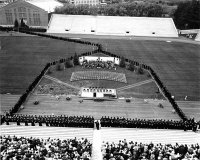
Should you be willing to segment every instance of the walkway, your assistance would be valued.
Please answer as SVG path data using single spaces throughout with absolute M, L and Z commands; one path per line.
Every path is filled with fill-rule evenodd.
M 145 84 L 152 82 L 154 82 L 154 80 L 152 79 L 148 79 L 150 80 L 147 80 L 133 84 L 122 87 L 118 88 L 117 87 L 117 91 L 120 91 L 128 89 L 139 86 Z
M 80 88 L 67 83 L 60 81 L 60 80 L 47 75 L 44 75 L 44 77 L 51 80 L 56 82 L 67 86 L 75 89 L 80 90 Z

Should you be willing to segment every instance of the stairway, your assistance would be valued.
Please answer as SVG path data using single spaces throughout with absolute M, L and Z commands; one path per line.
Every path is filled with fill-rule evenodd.
M 101 138 L 101 130 L 96 130 L 96 128 L 93 132 L 93 136 L 92 151 L 92 160 L 102 160 L 101 144 L 102 143 Z

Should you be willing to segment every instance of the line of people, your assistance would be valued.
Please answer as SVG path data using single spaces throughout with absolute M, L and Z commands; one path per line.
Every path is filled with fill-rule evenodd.
M 181 129 L 186 131 L 189 130 L 197 131 L 198 126 L 199 128 L 200 122 L 197 122 L 193 119 L 191 119 L 187 121 L 180 120 L 180 121 L 169 120 L 157 119 L 151 119 L 153 120 L 147 119 L 149 120 L 143 119 L 135 119 L 120 117 L 106 117 L 106 116 L 101 118 L 101 126 L 104 127 L 115 127 L 134 128 L 143 128 L 162 129 Z
M 89 128 L 93 128 L 94 124 L 94 118 L 90 116 L 69 116 L 63 115 L 59 116 L 51 115 L 17 115 L 17 114 L 13 116 L 5 116 L 7 115 L 1 116 L 1 122 L 5 122 L 8 126 L 11 122 L 16 123 L 18 124 L 16 125 L 21 125 L 21 123 L 24 123 L 26 127 L 27 126 L 29 125 L 34 126 L 36 125 L 36 122 L 40 126 L 47 125 L 45 126 L 63 127 L 80 127 Z

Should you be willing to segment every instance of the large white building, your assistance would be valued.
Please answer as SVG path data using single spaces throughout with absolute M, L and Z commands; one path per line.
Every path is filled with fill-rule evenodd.
M 97 87 L 92 87 L 86 88 L 82 87 L 80 91 L 80 95 L 79 96 L 83 98 L 111 98 L 109 97 L 116 98 L 117 96 L 117 94 L 116 89 L 112 89 Z
M 70 3 L 76 5 L 87 5 L 85 4 L 94 6 L 96 5 L 99 5 L 100 4 L 100 0 L 69 0 Z
M 17 1 L 8 4 L 0 9 L 0 25 L 12 26 L 14 25 L 14 21 L 17 20 L 20 22 L 22 18 L 28 26 L 45 27 L 48 25 L 48 12 L 43 9 L 36 6 L 32 4 L 25 1 Z

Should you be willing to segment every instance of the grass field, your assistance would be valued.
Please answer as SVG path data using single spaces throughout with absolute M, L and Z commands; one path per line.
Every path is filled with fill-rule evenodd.
M 33 81 L 37 75 L 41 72 L 45 65 L 49 62 L 74 55 L 75 51 L 77 54 L 92 50 L 92 47 L 75 43 L 66 42 L 62 41 L 39 37 L 35 36 L 0 36 L 1 45 L 0 56 L 0 93 L 22 94 Z
M 171 104 L 167 101 L 161 100 L 149 100 L 147 104 L 141 99 L 133 98 L 130 103 L 126 103 L 124 99 L 117 99 L 114 101 L 95 102 L 92 100 L 83 100 L 83 103 L 79 103 L 79 98 L 76 96 L 72 96 L 70 101 L 66 101 L 66 95 L 60 96 L 59 101 L 54 97 L 50 98 L 50 95 L 32 95 L 24 104 L 24 109 L 17 113 L 19 114 L 38 115 L 51 115 L 52 113 L 55 115 L 72 115 L 70 116 L 76 115 L 80 115 L 94 116 L 95 119 L 99 119 L 103 116 L 117 116 L 129 118 L 133 118 L 156 119 L 166 119 L 180 120 L 178 115 L 172 113 L 172 108 Z M 33 103 L 36 99 L 40 101 L 39 105 L 34 105 Z M 158 103 L 162 103 L 166 107 L 162 108 L 158 107 Z

